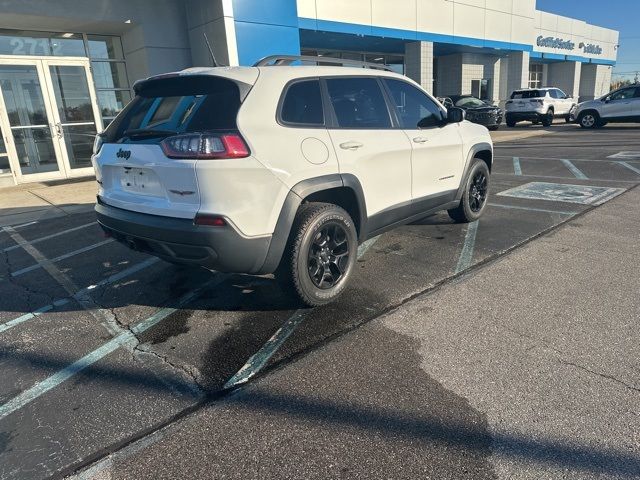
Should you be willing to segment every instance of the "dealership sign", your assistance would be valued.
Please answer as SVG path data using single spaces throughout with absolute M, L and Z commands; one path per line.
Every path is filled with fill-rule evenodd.
M 539 36 L 537 39 L 537 45 L 540 47 L 568 50 L 575 50 L 575 43 L 569 40 L 559 39 L 561 38 L 547 37 Z
M 584 53 L 587 54 L 601 55 L 603 52 L 601 46 L 592 44 L 586 44 L 582 42 L 581 42 L 578 48 L 582 48 Z

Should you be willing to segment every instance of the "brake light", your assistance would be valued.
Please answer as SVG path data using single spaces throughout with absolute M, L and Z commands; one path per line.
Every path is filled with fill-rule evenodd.
M 544 104 L 544 100 L 540 99 L 531 99 L 530 102 L 535 103 L 537 103 L 541 105 Z
M 160 144 L 165 155 L 170 158 L 183 159 L 224 159 L 243 158 L 250 155 L 249 149 L 240 135 L 236 133 L 198 133 L 173 136 L 165 139 Z
M 214 215 L 204 214 L 197 214 L 194 220 L 194 224 L 197 225 L 208 226 L 221 227 L 226 225 L 226 221 L 222 217 Z

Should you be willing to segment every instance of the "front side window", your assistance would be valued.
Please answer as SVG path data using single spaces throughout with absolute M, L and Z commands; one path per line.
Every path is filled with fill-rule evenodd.
M 376 78 L 334 78 L 327 80 L 327 86 L 331 102 L 340 128 L 377 129 L 384 129 L 392 127 L 388 109 L 382 92 Z
M 388 87 L 391 94 L 398 113 L 400 124 L 403 129 L 409 129 L 426 128 L 438 126 L 442 123 L 443 117 L 443 113 L 436 103 L 423 92 L 415 87 L 403 81 L 388 79 L 383 80 Z
M 300 81 L 293 84 L 287 89 L 285 98 L 282 105 L 281 116 L 282 121 L 287 123 L 314 126 L 320 126 L 324 125 L 324 117 L 320 84 L 318 80 L 310 80 L 308 81 Z
M 636 88 L 627 88 L 616 92 L 610 96 L 611 101 L 629 99 L 634 97 L 636 92 Z

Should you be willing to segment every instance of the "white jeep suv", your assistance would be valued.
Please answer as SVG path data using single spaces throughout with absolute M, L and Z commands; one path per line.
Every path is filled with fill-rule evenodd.
M 609 122 L 635 122 L 640 123 L 640 84 L 636 84 L 624 87 L 609 93 L 598 99 L 578 104 L 572 113 L 572 120 L 575 120 L 581 127 L 586 129 L 603 127 Z
M 219 271 L 261 275 L 273 273 L 305 303 L 313 307 L 331 301 L 344 290 L 353 271 L 359 244 L 392 228 L 417 220 L 442 209 L 458 222 L 476 221 L 486 208 L 493 155 L 492 143 L 487 128 L 465 121 L 463 111 L 453 108 L 448 111 L 410 79 L 367 63 L 358 68 L 335 66 L 290 66 L 292 62 L 309 57 L 278 57 L 267 57 L 252 67 L 195 68 L 149 78 L 135 84 L 135 98 L 95 141 L 93 161 L 100 189 L 95 210 L 103 231 L 132 248 L 175 263 L 196 265 Z M 327 64 L 333 59 L 311 59 Z
M 567 123 L 570 122 L 570 117 L 572 110 L 576 104 L 576 101 L 561 90 L 553 87 L 546 87 L 544 88 L 515 90 L 506 104 L 506 122 L 508 127 L 514 127 L 519 121 L 531 121 L 534 125 L 540 123 L 546 127 L 550 126 L 555 118 L 563 117 Z

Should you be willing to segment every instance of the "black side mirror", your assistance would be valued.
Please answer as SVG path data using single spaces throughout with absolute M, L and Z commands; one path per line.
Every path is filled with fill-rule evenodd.
M 446 123 L 459 123 L 465 120 L 465 111 L 461 108 L 456 107 L 452 107 L 447 110 L 447 116 Z

